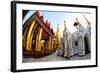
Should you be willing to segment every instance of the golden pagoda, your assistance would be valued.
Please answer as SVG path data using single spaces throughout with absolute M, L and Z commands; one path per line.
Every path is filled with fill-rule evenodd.
M 61 33 L 59 27 L 59 23 L 57 26 L 56 38 L 57 44 L 57 49 L 60 49 L 61 47 Z

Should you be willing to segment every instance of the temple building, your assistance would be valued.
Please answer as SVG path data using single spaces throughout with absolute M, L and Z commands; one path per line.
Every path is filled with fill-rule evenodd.
M 80 23 L 78 19 L 76 17 L 76 23 L 75 21 L 74 25 L 77 29 L 77 31 L 75 31 L 72 35 L 72 45 L 74 49 L 74 53 L 73 51 L 74 55 L 77 54 L 79 56 L 83 56 L 89 53 L 90 53 L 91 50 L 90 47 L 91 42 L 90 44 L 91 37 L 90 39 L 91 35 L 90 32 L 91 34 L 90 25 L 89 27 L 85 29 Z M 87 20 L 86 19 L 86 21 L 87 21 Z
M 91 48 L 90 50 L 91 46 L 90 48 L 91 44 L 90 46 L 91 42 L 90 44 L 91 40 L 90 42 L 91 38 L 91 29 L 90 22 L 85 18 L 87 17 L 83 17 L 86 19 L 88 25 L 87 28 L 84 28 L 81 24 L 77 18 L 76 17 L 76 21 L 74 23 L 75 28 L 76 26 L 77 31 L 75 31 L 75 32 L 71 34 L 66 25 L 66 23 L 64 20 L 64 27 L 63 36 L 61 40 L 61 49 L 58 49 L 58 50 L 57 54 L 68 59 L 69 59 L 73 56 L 75 55 L 79 56 L 83 56 L 88 54 L 89 52 L 90 54 Z
M 47 19 L 45 23 L 44 21 L 44 17 L 42 15 L 41 17 L 39 11 L 36 11 L 23 25 L 23 56 L 26 57 L 30 57 L 39 58 L 50 54 L 54 52 L 55 51 L 56 51 L 55 47 L 56 48 L 55 44 L 56 46 L 56 40 L 55 42 L 56 37 L 54 35 L 55 33 L 53 32 L 53 28 L 51 28 L 51 26 L 50 21 L 49 23 Z

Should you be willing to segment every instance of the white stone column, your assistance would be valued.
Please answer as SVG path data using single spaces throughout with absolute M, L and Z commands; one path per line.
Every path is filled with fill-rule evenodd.
M 85 51 L 84 42 L 84 38 L 82 34 L 79 36 L 79 38 L 78 43 L 79 41 L 79 46 L 78 55 L 81 56 L 85 55 Z
M 65 36 L 64 43 L 64 57 L 68 56 L 67 55 L 67 38 Z
M 70 56 L 74 55 L 73 54 L 72 42 L 72 37 L 70 36 L 69 40 L 70 38 L 69 43 L 69 44 Z

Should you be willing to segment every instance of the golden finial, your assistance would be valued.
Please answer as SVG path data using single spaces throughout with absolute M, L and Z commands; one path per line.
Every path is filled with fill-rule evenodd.
M 59 24 L 57 24 L 57 30 L 56 34 L 58 35 L 59 29 Z

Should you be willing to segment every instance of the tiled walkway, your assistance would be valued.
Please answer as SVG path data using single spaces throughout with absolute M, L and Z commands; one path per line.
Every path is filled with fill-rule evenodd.
M 23 58 L 23 62 L 38 62 L 51 61 L 66 61 L 64 60 L 69 61 L 67 60 L 69 59 L 56 55 L 58 54 L 54 53 L 48 56 L 43 57 L 38 59 L 32 58 Z M 72 57 L 71 58 L 71 59 L 68 60 L 78 60 L 90 59 L 91 58 L 90 54 L 88 54 L 82 57 L 79 57 L 76 55 Z

